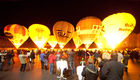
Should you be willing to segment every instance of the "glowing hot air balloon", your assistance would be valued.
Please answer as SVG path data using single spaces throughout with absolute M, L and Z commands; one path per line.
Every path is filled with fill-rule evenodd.
M 83 44 L 78 35 L 77 36 L 77 32 L 74 32 L 73 39 L 74 43 L 75 43 L 77 49 L 81 44 Z
M 57 42 L 56 37 L 53 35 L 51 35 L 48 40 L 48 42 L 51 46 L 53 48 L 56 46 Z
M 53 33 L 55 36 L 57 40 L 59 45 L 60 45 L 60 48 L 63 48 L 65 45 L 66 44 L 70 41 L 73 36 L 74 31 L 74 27 L 71 23 L 64 21 L 59 21 L 55 23 L 53 27 Z
M 102 32 L 98 35 L 97 36 L 97 37 L 95 41 L 94 41 L 96 45 L 97 45 L 99 49 L 106 49 L 108 47 L 106 39 L 104 37 Z
M 44 25 L 40 24 L 32 24 L 29 28 L 29 35 L 32 40 L 39 48 L 39 49 L 44 47 L 45 45 L 45 44 L 49 38 L 50 36 L 50 31 L 48 27 Z
M 102 29 L 101 20 L 99 18 L 90 16 L 88 17 L 86 17 L 82 19 L 77 23 L 76 27 L 76 31 L 81 40 L 86 46 L 87 49 L 97 37 L 97 36 L 100 32 Z
M 4 27 L 4 32 L 5 36 L 9 37 L 8 38 L 12 43 L 12 45 L 13 43 L 15 47 L 18 48 L 27 40 L 29 36 L 27 28 L 23 26 L 16 24 L 10 24 L 12 25 L 8 25 Z
M 105 33 L 103 35 L 107 41 L 109 45 L 113 48 L 114 48 L 123 40 L 132 32 L 136 24 L 136 20 L 135 20 L 134 16 L 129 13 L 116 13 L 118 14 L 114 14 L 107 17 L 102 21 L 102 23 L 104 26 Z

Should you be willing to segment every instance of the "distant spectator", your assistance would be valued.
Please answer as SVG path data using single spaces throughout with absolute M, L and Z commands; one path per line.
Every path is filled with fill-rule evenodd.
M 31 55 L 30 53 L 31 63 L 33 63 L 34 65 L 35 53 L 32 49 Z
M 120 51 L 117 53 L 118 59 L 117 61 L 120 62 L 121 62 L 121 61 L 123 58 L 123 56 Z
M 45 52 L 42 52 L 40 55 L 41 67 L 43 70 L 44 68 L 44 58 Z
M 124 53 L 123 63 L 125 66 L 125 70 L 127 73 L 128 68 L 128 64 L 129 56 L 127 53 Z
M 49 61 L 49 73 L 52 74 L 53 74 L 54 70 L 54 63 L 56 59 L 55 54 L 54 56 L 54 52 L 50 52 L 52 53 L 50 54 L 48 59 Z
M 74 51 L 72 50 L 70 50 L 66 53 L 69 55 L 68 59 L 70 68 L 71 70 L 71 71 L 72 76 L 75 72 L 74 57 Z
M 97 50 L 95 50 L 94 55 L 94 64 L 98 64 L 98 59 L 97 61 L 98 57 L 100 57 L 100 55 Z

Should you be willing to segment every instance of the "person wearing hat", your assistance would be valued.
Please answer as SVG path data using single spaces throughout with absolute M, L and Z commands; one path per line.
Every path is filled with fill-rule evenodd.
M 84 77 L 84 80 L 97 80 L 98 75 L 98 71 L 96 67 L 93 63 L 93 62 L 92 58 L 89 58 L 88 61 L 88 65 L 85 67 L 84 68 L 82 72 L 82 76 Z

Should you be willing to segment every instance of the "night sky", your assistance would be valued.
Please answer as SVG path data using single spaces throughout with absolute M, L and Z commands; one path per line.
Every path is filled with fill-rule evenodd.
M 106 17 L 112 14 L 120 12 L 127 12 L 132 14 L 136 19 L 136 26 L 133 32 L 135 33 L 139 33 L 140 31 L 140 0 L 100 0 L 90 0 L 92 1 L 87 0 L 83 1 L 84 0 L 54 0 L 44 1 L 40 0 L 36 1 L 31 0 L 1 0 L 0 3 L 0 35 L 3 36 L 4 36 L 3 29 L 6 25 L 11 24 L 18 24 L 23 25 L 28 28 L 30 25 L 35 23 L 42 24 L 46 25 L 51 30 L 51 34 L 53 34 L 52 29 L 53 26 L 56 21 L 63 20 L 67 21 L 71 23 L 75 26 L 80 19 L 87 16 L 95 16 L 101 19 L 102 20 Z

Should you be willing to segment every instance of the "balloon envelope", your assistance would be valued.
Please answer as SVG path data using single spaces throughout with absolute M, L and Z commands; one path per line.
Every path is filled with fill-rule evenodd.
M 57 42 L 57 41 L 54 35 L 51 35 L 48 40 L 48 42 L 51 46 L 53 48 L 56 46 Z
M 117 44 L 118 44 L 128 36 L 133 30 L 136 24 L 136 20 L 135 20 L 134 16 L 129 13 L 116 13 L 118 14 L 114 14 L 107 17 L 102 21 L 103 26 L 104 24 L 104 29 L 105 31 L 103 35 L 107 41 L 109 45 L 113 48 L 115 48 Z
M 9 37 L 8 38 L 12 43 L 12 45 L 13 43 L 15 47 L 18 48 L 27 40 L 29 36 L 27 28 L 23 26 L 16 24 L 10 24 L 12 25 L 8 25 L 4 27 L 4 32 L 5 36 Z
M 77 32 L 74 32 L 73 39 L 74 43 L 75 43 L 77 49 L 81 44 L 83 44 L 78 35 L 77 36 Z
M 39 49 L 44 47 L 46 42 L 47 42 L 48 39 L 50 35 L 50 31 L 48 27 L 44 25 L 40 24 L 31 24 L 33 25 L 29 26 L 29 35 L 32 40 L 39 48 Z
M 63 48 L 65 44 L 69 42 L 71 39 L 73 35 L 74 31 L 74 27 L 71 23 L 64 21 L 59 21 L 55 23 L 53 27 L 53 33 L 57 40 L 59 45 L 60 45 L 61 48 Z
M 85 45 L 86 43 L 86 48 L 88 48 L 96 38 L 97 36 L 97 34 L 99 34 L 102 28 L 101 21 L 99 18 L 90 16 L 88 17 L 86 17 L 82 19 L 77 23 L 76 27 L 76 31 L 81 40 Z
M 97 37 L 95 41 L 94 41 L 96 45 L 97 45 L 99 49 L 104 49 L 108 48 L 107 42 L 103 35 L 102 31 L 98 36 L 97 34 Z

